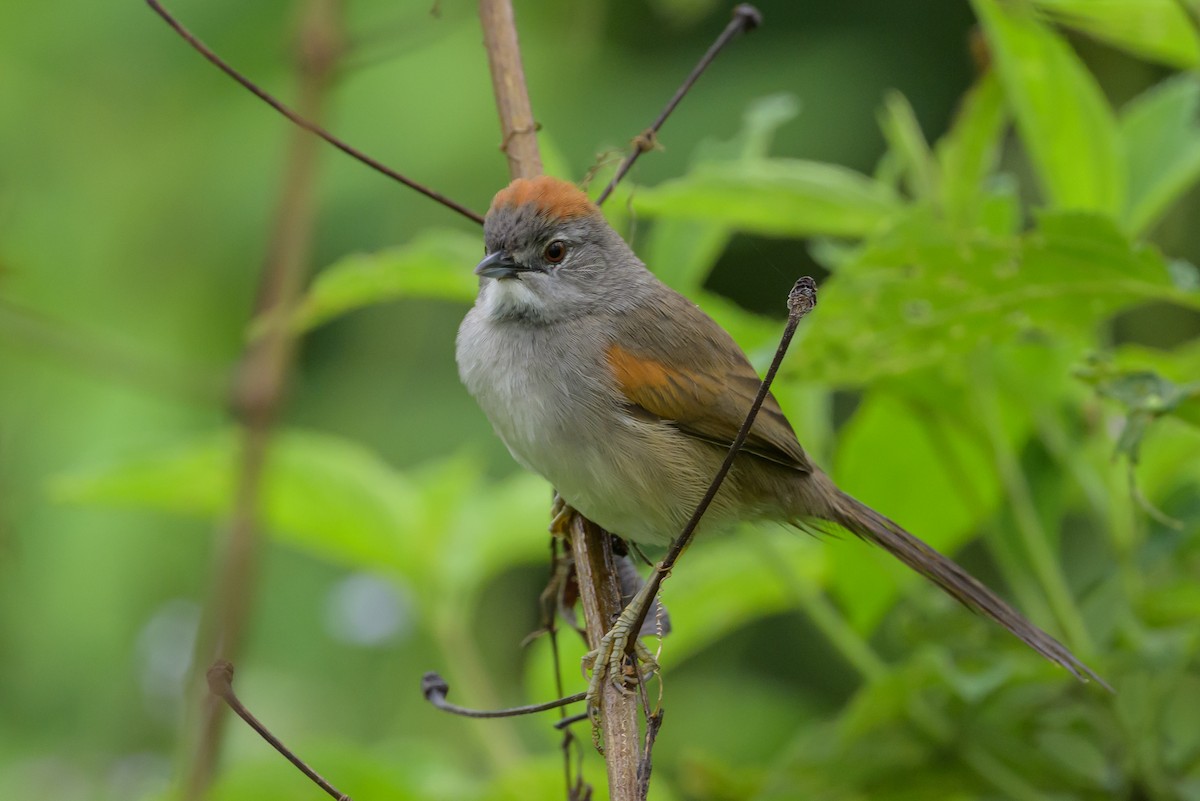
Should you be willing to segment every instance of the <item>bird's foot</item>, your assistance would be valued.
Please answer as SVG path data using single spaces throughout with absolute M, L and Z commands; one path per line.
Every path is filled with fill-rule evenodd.
M 588 712 L 594 718 L 599 708 L 599 701 L 605 681 L 609 681 L 622 693 L 628 695 L 637 684 L 650 678 L 660 670 L 655 655 L 636 636 L 634 625 L 639 615 L 632 604 L 626 608 L 613 626 L 604 636 L 596 649 L 588 653 L 582 660 L 585 673 L 590 670 L 591 674 L 586 700 Z M 633 640 L 633 656 L 627 659 L 631 637 Z
M 567 504 L 556 492 L 552 503 L 552 519 L 547 530 L 555 537 L 565 537 L 567 534 L 569 521 L 575 510 Z

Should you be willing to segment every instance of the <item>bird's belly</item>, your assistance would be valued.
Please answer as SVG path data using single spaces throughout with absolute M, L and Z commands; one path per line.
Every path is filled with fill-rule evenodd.
M 604 428 L 577 423 L 558 445 L 546 448 L 508 445 L 519 461 L 548 479 L 567 503 L 593 522 L 627 540 L 652 544 L 666 544 L 682 530 L 716 470 L 687 469 L 684 465 L 709 464 L 709 460 L 685 452 L 696 445 L 665 424 L 619 419 L 623 421 Z M 727 511 L 722 503 L 706 517 L 706 528 L 716 528 Z
M 463 380 L 514 457 L 527 468 L 545 477 L 568 504 L 602 527 L 626 539 L 648 543 L 665 543 L 678 534 L 709 483 L 722 454 L 706 444 L 698 443 L 664 423 L 633 418 L 596 376 L 564 368 L 603 361 L 598 351 L 594 360 L 579 358 L 578 352 L 593 343 L 576 338 L 573 356 L 557 351 L 571 334 L 561 332 L 545 339 L 500 337 L 497 330 L 484 327 L 467 348 L 460 334 L 459 365 Z M 706 517 L 706 529 L 714 526 L 729 511 L 720 501 Z M 469 318 L 465 325 L 479 323 Z

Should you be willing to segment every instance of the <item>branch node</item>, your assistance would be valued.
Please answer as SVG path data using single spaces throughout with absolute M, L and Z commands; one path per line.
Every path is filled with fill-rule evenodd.
M 790 344 L 800 320 L 816 306 L 816 283 L 810 276 L 804 276 L 797 280 L 789 292 L 787 302 L 789 317 L 772 362 L 763 378 L 759 389 L 725 458 L 701 500 L 679 536 L 673 540 L 668 553 L 652 573 L 639 594 L 651 600 L 655 597 L 662 582 L 670 573 L 680 555 L 689 544 L 700 521 L 720 489 L 746 439 Z M 652 603 L 646 602 L 641 607 L 638 618 L 632 622 L 631 630 L 635 632 L 641 629 Z M 636 646 L 636 637 L 631 637 L 628 647 Z
M 227 660 L 221 659 L 213 663 L 207 671 L 206 678 L 210 693 L 223 699 L 227 699 L 232 692 L 232 682 L 234 675 L 234 665 Z
M 649 152 L 660 147 L 658 140 L 656 131 L 651 127 L 632 139 L 632 144 L 635 150 L 641 153 Z
M 691 71 L 647 131 L 634 139 L 634 148 L 621 162 L 609 183 L 595 201 L 599 206 L 609 197 L 619 183 L 629 171 L 639 156 L 651 149 L 643 146 L 647 135 L 656 135 L 671 114 L 701 75 L 727 44 L 739 34 L 753 30 L 762 23 L 762 14 L 751 4 L 740 4 L 734 10 L 732 19 Z

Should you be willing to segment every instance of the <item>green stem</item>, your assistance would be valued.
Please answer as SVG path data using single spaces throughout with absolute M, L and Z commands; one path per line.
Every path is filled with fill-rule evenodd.
M 1106 480 L 1106 476 L 1100 473 L 1086 455 L 1081 443 L 1072 442 L 1058 414 L 1037 414 L 1036 425 L 1043 442 L 1053 457 L 1067 469 L 1082 489 L 1096 516 L 1104 522 L 1117 558 L 1117 566 L 1127 598 L 1140 597 L 1143 582 L 1135 561 L 1135 544 L 1138 540 L 1136 510 L 1128 494 L 1117 489 L 1118 471 L 1111 471 L 1112 477 Z
M 891 669 L 818 588 L 806 579 L 788 568 L 788 562 L 775 552 L 769 541 L 764 537 L 758 540 L 766 555 L 766 560 L 780 575 L 797 608 L 807 615 L 846 661 L 858 672 L 865 682 L 874 683 L 885 678 Z M 1041 801 L 1045 797 L 1000 760 L 978 746 L 966 745 L 958 751 L 954 725 L 950 720 L 915 694 L 907 707 L 908 718 L 920 732 L 941 747 L 953 751 L 964 764 L 1005 796 L 1016 801 Z
M 913 418 L 925 428 L 936 456 L 942 463 L 959 496 L 973 507 L 973 519 L 979 521 L 994 517 L 967 476 L 969 471 L 950 444 L 948 438 L 939 433 L 938 427 L 950 423 L 968 440 L 986 450 L 990 443 L 981 438 L 977 428 L 960 415 L 945 416 L 944 411 L 936 412 L 926 403 L 915 398 L 909 397 L 904 400 L 912 410 Z M 1039 585 L 1030 576 L 1024 562 L 1004 540 L 993 537 L 988 539 L 995 562 L 1008 587 L 1026 613 L 1048 617 L 1051 613 Z
M 1031 489 L 1020 467 L 1017 456 L 1004 433 L 999 411 L 995 402 L 994 384 L 986 380 L 977 383 L 975 394 L 983 426 L 992 447 L 995 463 L 1009 501 L 1019 539 L 1052 610 L 1068 642 L 1074 650 L 1087 654 L 1093 652 L 1092 641 L 1050 544 L 1048 535 L 1042 524 L 1033 499 Z
M 960 757 L 964 763 L 1001 792 L 1003 796 L 1014 801 L 1044 801 L 1046 795 L 1030 785 L 1006 765 L 989 753 L 977 747 L 967 746 Z
M 491 674 L 476 646 L 474 639 L 461 622 L 469 618 L 465 611 L 452 604 L 439 617 L 434 627 L 434 636 L 455 680 L 472 700 L 471 705 L 486 709 L 499 708 L 502 704 L 491 678 Z M 471 720 L 469 723 L 492 764 L 493 770 L 498 774 L 526 759 L 517 732 L 510 719 L 499 719 Z
M 1081 489 L 1094 513 L 1111 527 L 1115 526 L 1108 501 L 1110 494 L 1103 479 L 1085 457 L 1080 443 L 1072 442 L 1058 413 L 1037 409 L 1031 409 L 1038 434 L 1047 451 L 1069 472 Z

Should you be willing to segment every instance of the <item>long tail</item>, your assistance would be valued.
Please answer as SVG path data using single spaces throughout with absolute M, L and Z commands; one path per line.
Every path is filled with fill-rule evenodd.
M 991 618 L 1047 659 L 1062 666 L 1083 682 L 1093 680 L 1112 693 L 1112 688 L 1099 676 L 1071 653 L 1065 646 L 1030 622 L 1007 603 L 959 566 L 886 517 L 839 490 L 835 490 L 835 496 L 829 499 L 829 513 L 822 515 L 860 537 L 881 546 L 908 566 L 933 582 L 965 606 Z

